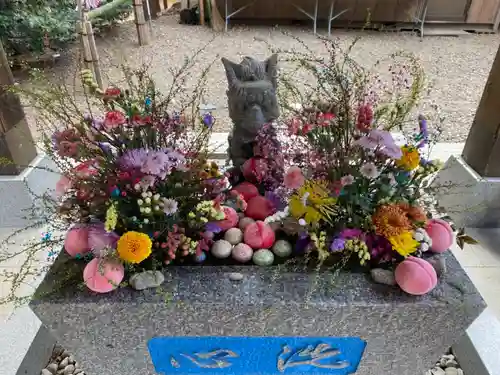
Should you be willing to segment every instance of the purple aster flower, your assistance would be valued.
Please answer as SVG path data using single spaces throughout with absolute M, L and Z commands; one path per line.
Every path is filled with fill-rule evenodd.
M 170 169 L 170 162 L 168 156 L 164 152 L 160 151 L 149 151 L 147 156 L 144 161 L 143 165 L 141 167 L 141 172 L 152 175 L 157 176 L 164 175 L 166 170 Z
M 120 166 L 120 168 L 124 170 L 141 169 L 145 162 L 148 156 L 148 150 L 144 149 L 133 149 L 127 151 L 118 159 L 118 163 Z
M 383 236 L 379 236 L 375 234 L 370 234 L 365 237 L 365 242 L 367 245 L 370 252 L 372 261 L 379 263 L 391 261 L 392 257 L 393 251 L 391 243 Z
M 336 252 L 343 251 L 345 247 L 345 242 L 347 241 L 343 238 L 335 238 L 332 243 L 330 247 L 330 249 L 332 252 Z

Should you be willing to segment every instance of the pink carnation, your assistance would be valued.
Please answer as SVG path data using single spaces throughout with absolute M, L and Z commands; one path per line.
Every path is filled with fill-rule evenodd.
M 109 129 L 113 129 L 118 127 L 126 122 L 126 118 L 125 117 L 121 112 L 117 111 L 111 111 L 107 113 L 106 114 L 104 122 L 104 126 Z
M 300 168 L 296 166 L 291 166 L 293 167 L 290 167 L 285 175 L 284 180 L 284 186 L 290 189 L 297 189 L 301 187 L 304 183 L 305 182 L 305 178 Z

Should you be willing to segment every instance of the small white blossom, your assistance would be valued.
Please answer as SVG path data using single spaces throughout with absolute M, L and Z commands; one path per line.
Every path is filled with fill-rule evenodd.
M 146 205 L 147 204 L 151 204 L 151 198 L 147 197 L 145 200 Z
M 149 214 L 151 213 L 151 208 L 150 207 L 146 207 L 144 210 L 144 213 Z
M 360 168 L 360 172 L 365 178 L 370 179 L 374 179 L 378 177 L 380 173 L 379 172 L 375 164 L 370 162 L 367 163 L 366 163 Z
M 170 216 L 175 214 L 178 210 L 178 202 L 172 199 L 164 199 L 164 211 L 167 216 Z
M 307 223 L 304 219 L 300 218 L 302 219 L 299 219 L 298 223 L 300 224 L 298 225 L 305 226 L 307 225 Z
M 147 196 L 148 196 L 146 192 L 142 192 L 141 194 L 142 198 L 147 198 Z
M 138 199 L 137 202 L 138 205 L 141 206 L 143 205 L 144 201 L 142 199 Z
M 149 219 L 146 218 L 143 220 L 144 224 L 148 224 L 149 223 Z

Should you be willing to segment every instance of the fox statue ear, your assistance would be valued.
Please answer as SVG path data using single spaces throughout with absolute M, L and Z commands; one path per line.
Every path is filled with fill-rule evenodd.
M 278 56 L 277 54 L 273 54 L 272 56 L 268 58 L 265 62 L 266 69 L 266 73 L 268 78 L 272 83 L 275 89 L 277 88 L 278 63 Z
M 224 66 L 229 86 L 234 86 L 238 84 L 239 83 L 242 76 L 242 68 L 240 64 L 237 64 L 225 58 L 221 58 L 222 62 Z

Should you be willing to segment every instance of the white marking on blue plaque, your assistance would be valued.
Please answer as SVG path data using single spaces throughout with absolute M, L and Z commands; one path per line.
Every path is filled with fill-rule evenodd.
M 343 375 L 354 374 L 357 370 L 366 346 L 366 342 L 359 338 L 353 337 L 338 338 L 334 337 L 160 337 L 149 340 L 148 345 L 153 364 L 158 373 L 167 374 L 202 374 L 243 375 L 250 373 L 255 374 L 277 374 L 298 373 Z

